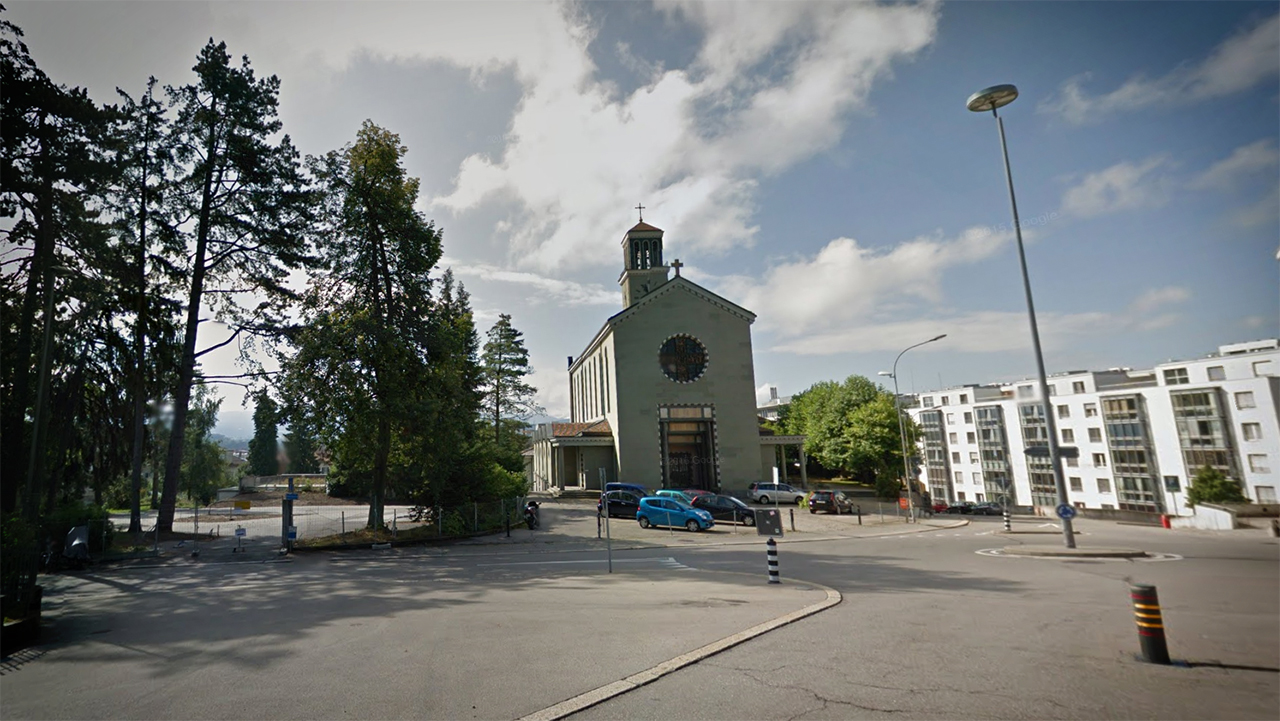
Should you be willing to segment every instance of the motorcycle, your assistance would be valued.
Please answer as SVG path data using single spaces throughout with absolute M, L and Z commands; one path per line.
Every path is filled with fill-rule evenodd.
M 534 530 L 540 525 L 538 508 L 539 504 L 535 501 L 530 500 L 525 505 L 523 515 L 526 524 L 529 530 Z

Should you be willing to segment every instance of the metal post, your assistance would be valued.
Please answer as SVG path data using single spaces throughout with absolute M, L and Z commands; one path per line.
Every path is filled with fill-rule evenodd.
M 1135 617 L 1143 660 L 1150 663 L 1167 665 L 1171 663 L 1166 640 L 1156 586 L 1139 584 L 1130 586 L 1131 599 L 1134 607 Z
M 345 536 L 345 511 L 340 511 L 341 519 L 341 531 L 343 536 Z
M 780 580 L 778 564 L 777 547 L 776 541 L 771 536 L 767 540 L 767 557 L 768 579 L 768 584 L 779 584 Z
M 1039 380 L 1041 399 L 1044 410 L 1050 455 L 1059 506 L 1069 505 L 1058 444 L 1057 429 L 1050 397 L 1025 255 L 1003 123 L 996 110 L 993 106 L 992 111 L 997 121 L 1003 159 L 1010 199 L 1018 253 Z M 1061 518 L 1065 547 L 1076 548 L 1071 518 Z
M 862 517 L 860 505 L 856 507 L 858 525 L 861 526 L 862 524 Z
M 611 537 L 609 521 L 609 517 L 606 504 L 605 509 L 605 521 L 606 541 L 608 573 L 612 574 L 612 560 Z
M 478 503 L 473 501 L 473 532 L 478 532 Z
M 794 509 L 789 509 L 790 519 L 790 525 L 793 532 L 797 531 L 796 530 L 795 525 L 795 516 Z

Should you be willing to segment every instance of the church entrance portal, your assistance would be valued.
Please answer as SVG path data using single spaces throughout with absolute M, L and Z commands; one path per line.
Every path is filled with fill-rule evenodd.
M 714 424 L 710 408 L 664 408 L 660 410 L 663 452 L 663 487 L 679 489 L 691 488 L 718 491 L 719 482 L 715 460 L 714 435 Z

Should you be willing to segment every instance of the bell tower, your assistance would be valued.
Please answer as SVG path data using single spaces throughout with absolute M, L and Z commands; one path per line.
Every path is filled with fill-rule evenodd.
M 646 223 L 641 221 L 625 233 L 622 243 L 624 254 L 624 269 L 619 281 L 622 288 L 624 310 L 667 281 L 669 268 L 663 261 L 663 231 Z

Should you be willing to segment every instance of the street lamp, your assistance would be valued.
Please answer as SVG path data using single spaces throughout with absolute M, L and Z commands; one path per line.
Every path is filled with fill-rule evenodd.
M 941 334 L 935 337 L 908 347 L 899 353 L 894 362 L 892 372 L 880 372 L 879 375 L 893 378 L 894 382 L 895 409 L 897 413 L 900 433 L 900 441 L 904 470 L 904 482 L 907 488 L 907 492 L 909 516 L 909 522 L 915 522 L 914 506 L 912 502 L 909 465 L 905 433 L 905 426 L 900 405 L 900 398 L 896 368 L 898 362 L 904 353 L 912 349 L 945 338 L 947 334 Z
M 967 103 L 968 110 L 975 112 L 991 111 L 997 122 L 1004 165 L 1011 203 L 1013 222 L 1027 306 L 1034 352 L 1036 360 L 1050 455 L 1059 507 L 1068 506 L 1062 463 L 1059 451 L 1056 425 L 1050 398 L 1024 249 L 1002 119 L 996 111 L 1016 99 L 1019 93 L 1014 85 L 1004 84 L 982 89 L 968 98 Z M 1071 519 L 1062 516 L 1061 521 L 1066 548 L 1076 548 Z

